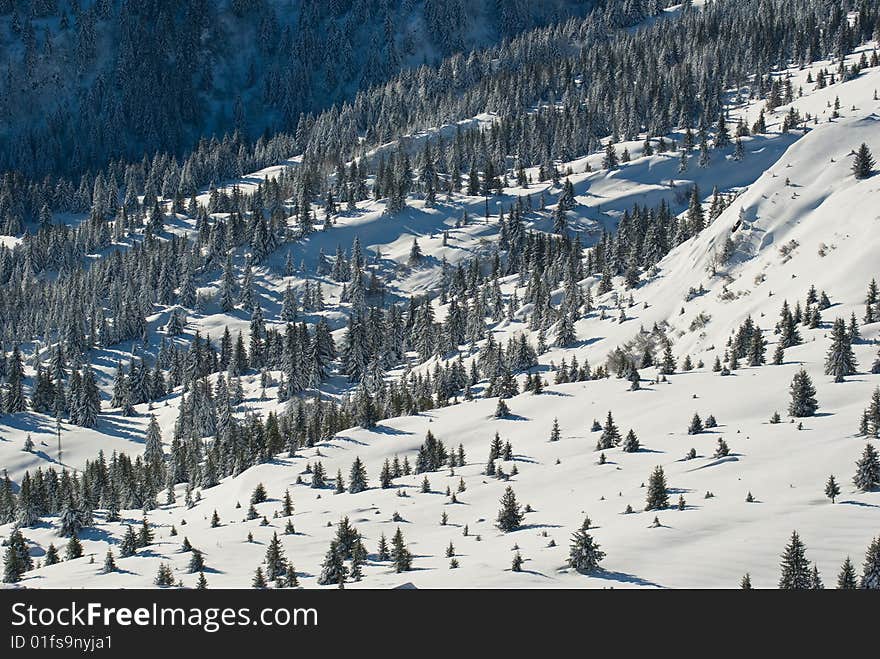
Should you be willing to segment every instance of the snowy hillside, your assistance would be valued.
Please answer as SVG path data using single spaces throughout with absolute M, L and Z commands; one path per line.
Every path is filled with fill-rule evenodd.
M 168 470 L 199 474 L 199 482 L 152 482 L 155 505 L 122 509 L 114 522 L 105 501 L 92 502 L 94 522 L 78 530 L 83 556 L 45 566 L 50 544 L 64 554 L 63 517 L 51 513 L 22 528 L 34 565 L 16 585 L 27 588 L 152 587 L 161 566 L 170 564 L 173 584 L 195 587 L 202 571 L 209 587 L 251 588 L 276 533 L 300 587 L 337 587 L 322 582 L 343 517 L 356 529 L 368 553 L 345 588 L 387 588 L 409 582 L 420 588 L 529 587 L 735 588 L 746 573 L 756 589 L 779 585 L 779 557 L 795 529 L 827 586 L 834 587 L 843 561 L 850 556 L 860 575 L 864 552 L 880 530 L 880 493 L 852 482 L 865 445 L 878 442 L 860 435 L 860 422 L 879 384 L 880 304 L 865 302 L 870 280 L 880 277 L 880 175 L 853 176 L 854 152 L 864 143 L 880 154 L 880 66 L 867 66 L 849 79 L 818 88 L 816 80 L 841 62 L 825 60 L 774 74 L 794 91 L 792 100 L 768 111 L 765 99 L 744 89 L 727 97 L 726 126 L 730 132 L 764 119 L 767 126 L 711 148 L 676 149 L 690 138 L 684 130 L 609 144 L 606 136 L 595 152 L 558 164 L 558 184 L 535 167 L 505 170 L 495 195 L 464 188 L 435 195 L 415 188 L 397 213 L 386 195 L 342 205 L 334 217 L 322 207 L 304 232 L 296 197 L 285 197 L 271 220 L 280 233 L 298 235 L 258 259 L 231 246 L 192 277 L 194 305 L 154 302 L 145 318 L 144 336 L 89 348 L 102 410 L 92 428 L 33 409 L 0 416 L 0 465 L 18 496 L 26 472 L 63 468 L 83 479 L 86 462 L 123 453 L 150 462 L 149 421 L 157 422 Z M 295 321 L 317 347 L 317 325 L 325 323 L 342 357 L 328 361 L 326 378 L 307 382 L 289 398 L 281 391 L 290 374 L 268 350 L 262 365 L 240 370 L 214 367 L 127 411 L 118 403 L 117 364 L 160 363 L 163 342 L 178 348 L 189 372 L 193 339 L 241 334 L 252 356 L 254 315 L 263 313 L 263 341 L 292 335 L 284 301 L 289 287 L 296 302 Z M 361 250 L 369 306 L 397 304 L 418 327 L 423 307 L 434 315 L 437 347 L 424 351 L 419 336 L 402 346 L 402 359 L 374 355 L 352 376 L 353 329 L 361 315 L 351 278 L 335 276 L 342 259 L 361 277 L 354 246 Z M 629 253 L 619 275 L 591 265 L 620 242 L 631 218 L 661 208 L 683 227 L 701 217 L 698 229 L 634 271 Z M 203 386 L 218 399 L 236 380 L 244 392 L 231 411 L 247 431 L 217 432 L 192 437 L 178 425 Z M 205 253 L 237 212 L 185 213 L 166 198 L 159 236 L 169 244 L 187 238 Z M 295 158 L 194 196 L 196 205 L 209 206 L 221 195 L 266 194 L 303 162 Z M 858 366 L 839 383 L 825 369 L 835 320 L 856 318 L 859 336 L 847 335 Z M 212 461 L 235 442 L 269 442 L 272 425 L 285 439 L 255 464 L 234 464 L 227 475 Z M 417 396 L 425 378 L 444 379 L 459 359 L 466 384 L 392 414 L 396 393 Z M 606 555 L 599 569 L 583 574 L 569 566 L 570 543 L 588 516 L 590 535 Z M 790 384 L 803 368 L 815 386 L 816 414 L 790 417 Z M 513 254 L 518 220 L 531 238 L 523 252 L 531 270 L 489 272 L 500 249 Z M 24 370 L 29 392 L 37 385 L 37 368 L 52 370 L 55 342 L 28 343 Z M 93 259 L 96 265 L 148 247 L 151 237 L 123 231 Z M 459 303 L 470 310 L 481 298 L 488 306 L 476 329 L 446 340 Z M 401 573 L 377 548 L 399 529 L 412 556 L 412 568 Z M 517 529 L 504 533 L 497 525 L 500 503 L 509 486 L 525 513 Z M 145 518 L 156 537 L 132 556 L 122 556 L 127 524 L 137 531 Z M 763 365 L 735 355 L 737 334 L 751 317 L 748 351 L 765 341 Z M 666 477 L 668 505 L 646 510 L 652 472 L 659 466 Z M 226 270 L 233 267 L 239 296 L 250 285 L 253 298 L 223 311 Z M 486 377 L 487 338 L 507 350 L 507 366 Z M 800 340 L 784 347 L 783 303 L 795 313 Z M 526 368 L 511 368 L 513 348 L 522 336 L 535 353 Z M 427 130 L 406 143 L 417 160 L 439 131 Z M 572 294 L 578 298 L 573 340 L 561 340 Z M 429 433 L 456 457 L 449 461 L 421 449 Z M 598 450 L 610 412 L 622 440 Z M 877 55 L 872 41 L 846 57 L 846 67 Z M 383 478 L 383 465 L 405 461 L 418 472 Z M 366 467 L 366 490 L 351 493 L 357 459 Z M 204 556 L 204 570 L 191 569 L 193 553 L 180 548 L 184 538 Z M 405 150 L 394 142 L 369 155 L 393 159 Z M 514 378 L 518 394 L 502 396 L 509 413 L 499 414 L 499 396 Z M 469 129 L 494 126 L 488 113 L 465 123 Z M 840 485 L 835 504 L 824 493 L 830 474 Z M 319 399 L 332 407 L 300 424 Z M 314 488 L 316 462 L 323 468 L 327 485 Z M 180 332 L 170 332 L 176 312 L 184 315 Z M 113 551 L 116 569 L 104 571 L 107 551 Z M 285 491 L 292 499 L 292 515 L 283 514 Z M 503 453 L 489 458 L 496 433 Z M 608 151 L 626 159 L 609 168 Z M 222 474 L 210 484 L 208 462 Z M 695 412 L 705 426 L 690 432 Z M 319 283 L 323 302 L 309 301 Z M 0 526 L 5 541 L 17 526 Z M 395 333 L 388 319 L 378 332 Z M 569 265 L 568 252 L 584 258 Z

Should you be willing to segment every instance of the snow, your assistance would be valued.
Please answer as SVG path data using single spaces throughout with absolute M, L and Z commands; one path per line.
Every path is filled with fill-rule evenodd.
M 189 555 L 178 551 L 184 535 L 206 555 L 208 586 L 247 587 L 276 530 L 303 586 L 313 587 L 338 520 L 347 514 L 373 554 L 382 532 L 389 540 L 399 525 L 414 556 L 413 571 L 397 575 L 388 565 L 367 561 L 364 581 L 346 587 L 574 587 L 734 588 L 747 571 L 755 587 L 773 587 L 777 583 L 779 556 L 792 530 L 797 529 L 828 586 L 847 555 L 857 564 L 878 528 L 880 494 L 856 492 L 850 480 L 865 441 L 855 436 L 859 417 L 880 377 L 866 373 L 877 354 L 880 323 L 861 327 L 863 341 L 854 346 L 860 372 L 838 385 L 822 373 L 830 324 L 836 317 L 863 316 L 865 285 L 880 274 L 877 255 L 879 175 L 859 182 L 850 175 L 851 151 L 863 141 L 880 153 L 880 101 L 874 101 L 880 70 L 871 68 L 854 80 L 816 91 L 806 84 L 807 69 L 790 71 L 805 94 L 792 105 L 819 119 L 805 131 L 777 132 L 788 105 L 767 114 L 769 135 L 744 138 L 744 162 L 713 152 L 711 166 L 679 173 L 677 152 L 641 157 L 641 140 L 626 144 L 634 160 L 613 172 L 599 171 L 600 153 L 571 162 L 577 205 L 569 220 L 587 241 L 635 203 L 655 205 L 665 197 L 675 212 L 684 212 L 693 182 L 707 197 L 713 188 L 741 193 L 728 209 L 699 235 L 670 252 L 647 283 L 634 290 L 626 321 L 618 324 L 613 292 L 597 300 L 609 313 L 605 321 L 595 313 L 575 324 L 580 344 L 541 355 L 541 370 L 551 383 L 541 395 L 522 394 L 508 401 L 513 418 L 494 419 L 495 399 L 480 399 L 414 416 L 385 420 L 372 430 L 352 428 L 294 458 L 280 457 L 202 492 L 202 500 L 189 511 L 182 503 L 149 512 L 158 540 L 136 557 L 117 559 L 120 573 L 100 574 L 104 553 L 119 542 L 125 526 L 103 523 L 82 535 L 86 558 L 28 572 L 23 587 L 149 587 L 161 561 L 168 561 L 187 587 L 198 577 L 185 573 Z M 434 289 L 442 256 L 454 266 L 497 240 L 498 222 L 483 223 L 483 198 L 458 196 L 431 209 L 414 200 L 400 217 L 388 218 L 381 202 L 365 202 L 331 228 L 289 248 L 294 261 L 307 266 L 290 279 L 280 276 L 288 248 L 281 248 L 254 277 L 269 322 L 276 322 L 285 283 L 301 284 L 322 248 L 327 256 L 359 236 L 368 260 L 380 249 L 392 296 L 400 298 Z M 553 386 L 549 365 L 573 357 L 598 366 L 610 351 L 656 323 L 669 323 L 677 359 L 689 355 L 706 366 L 655 383 L 656 369 L 641 369 L 642 389 L 633 393 L 619 378 Z M 800 328 L 804 344 L 787 349 L 783 366 L 742 367 L 726 378 L 710 371 L 713 360 L 748 313 L 763 330 L 771 356 L 776 340 L 772 330 L 783 301 L 803 301 L 811 284 L 828 293 L 832 303 L 818 329 Z M 16 482 L 26 469 L 49 465 L 56 457 L 54 420 L 28 413 L 0 418 L 0 463 Z M 64 464 L 76 469 L 100 450 L 140 453 L 148 416 L 146 406 L 138 406 L 139 417 L 123 418 L 116 409 L 103 414 L 97 430 L 64 426 Z M 428 429 L 449 448 L 464 445 L 467 466 L 428 474 L 432 492 L 420 493 L 422 474 L 401 478 L 388 491 L 377 487 L 384 459 L 407 456 L 411 462 Z M 353 496 L 294 483 L 307 464 L 320 459 L 331 478 L 340 468 L 345 478 L 356 455 L 366 463 L 371 489 Z M 569 539 L 587 514 L 594 523 L 590 532 L 607 554 L 603 571 L 587 577 L 566 569 Z M 820 415 L 803 420 L 802 430 L 785 418 L 790 380 L 804 366 L 816 384 Z M 632 427 L 643 447 L 635 454 L 608 449 L 606 464 L 599 465 L 592 419 L 602 422 L 610 409 L 622 434 Z M 513 444 L 518 474 L 506 482 L 482 475 L 494 432 Z M 664 467 L 673 505 L 682 494 L 686 509 L 643 512 L 647 479 L 656 465 Z M 512 486 L 520 503 L 532 506 L 521 530 L 504 535 L 493 526 L 505 486 Z M 247 319 L 209 312 L 191 315 L 187 336 L 197 329 L 217 339 L 224 326 L 247 333 Z M 38 561 L 50 542 L 63 546 L 50 522 L 25 531 Z M 246 377 L 246 407 L 267 411 L 277 408 L 273 387 L 261 402 L 257 375 Z M 242 521 L 256 483 L 264 483 L 271 500 L 256 507 L 270 525 Z M 714 277 L 708 266 L 728 235 L 738 242 L 733 264 Z M 345 325 L 337 284 L 321 279 L 333 328 Z M 273 516 L 287 487 L 294 498 L 296 535 L 281 535 L 287 519 Z M 177 393 L 153 409 L 167 439 L 177 413 Z M 720 426 L 695 436 L 685 433 L 693 412 L 717 417 Z M 125 347 L 101 353 L 105 388 Z M 546 183 L 505 190 L 503 205 L 529 192 L 536 201 Z M 496 339 L 527 330 L 521 315 L 496 327 Z M 429 262 L 415 269 L 405 266 L 415 236 Z M 826 499 L 822 488 L 833 473 L 843 489 L 836 505 Z M 753 123 L 761 104 L 752 101 L 730 111 Z M 522 573 L 509 571 L 516 544 L 525 560 Z M 732 449 L 727 459 L 712 458 L 719 437 Z M 443 492 L 456 489 L 462 477 L 467 488 L 453 505 Z M 461 567 L 451 571 L 445 550 L 452 541 Z M 531 221 L 532 228 L 551 229 L 550 211 Z M 21 451 L 26 432 L 37 442 L 37 455 Z M 255 184 L 278 168 L 248 175 L 240 184 Z M 558 417 L 563 439 L 548 442 L 553 419 Z M 831 121 L 829 105 L 839 95 L 842 117 Z M 691 323 L 700 313 L 710 318 L 705 327 L 691 332 Z M 474 221 L 460 229 L 454 225 L 465 209 Z M 707 293 L 685 302 L 688 290 L 703 285 Z M 140 511 L 122 511 L 126 522 L 140 523 Z M 783 415 L 783 424 L 767 423 L 775 410 Z M 223 525 L 209 527 L 215 508 Z M 449 230 L 449 246 L 442 247 L 442 230 Z M 682 460 L 692 446 L 698 458 Z M 656 513 L 662 526 L 649 529 Z M 797 244 L 785 257 L 779 248 Z M 559 189 L 547 192 L 551 206 Z M 828 62 L 810 66 L 814 74 Z M 445 510 L 450 524 L 439 524 Z

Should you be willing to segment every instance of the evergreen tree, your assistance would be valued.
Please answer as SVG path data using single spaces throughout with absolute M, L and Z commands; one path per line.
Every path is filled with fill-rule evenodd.
M 840 493 L 840 488 L 833 475 L 830 475 L 826 483 L 825 489 L 824 491 L 826 496 L 834 503 L 836 498 Z
M 570 549 L 568 561 L 569 566 L 574 569 L 583 574 L 588 574 L 594 572 L 599 568 L 599 564 L 605 557 L 606 553 L 600 550 L 600 545 L 593 540 L 592 536 L 583 529 L 579 529 L 573 534 Z
M 609 141 L 606 145 L 605 150 L 605 154 L 602 161 L 602 169 L 616 169 L 618 166 L 618 158 L 613 141 Z
M 333 540 L 322 564 L 321 573 L 318 580 L 318 584 L 325 585 L 338 584 L 346 579 L 348 575 L 348 569 L 344 562 L 343 555 L 339 548 L 338 541 Z
M 790 387 L 791 401 L 789 407 L 789 414 L 794 417 L 806 417 L 813 416 L 818 408 L 818 404 L 815 398 L 816 391 L 809 376 L 802 367 L 794 377 Z
M 265 502 L 267 499 L 267 494 L 265 488 L 262 483 L 258 483 L 254 489 L 251 495 L 250 499 L 250 503 L 253 505 L 259 504 Z
M 50 543 L 45 556 L 44 561 L 44 565 L 48 566 L 56 564 L 61 561 L 57 550 L 53 543 Z
M 621 437 L 620 433 L 613 419 L 610 409 L 607 414 L 606 421 L 597 444 L 596 450 L 606 450 L 612 448 L 621 442 Z
M 834 382 L 844 382 L 844 377 L 855 374 L 857 364 L 851 345 L 851 337 L 842 318 L 836 318 L 832 328 L 832 343 L 827 354 L 825 365 L 825 375 L 834 375 Z
M 390 554 L 387 543 L 384 533 L 379 536 L 380 537 L 377 550 L 377 560 L 382 561 L 386 561 L 390 560 Z
M 386 457 L 382 469 L 380 473 L 380 485 L 383 489 L 387 489 L 391 487 L 393 483 L 393 475 L 390 463 Z
M 639 441 L 637 437 L 632 429 L 630 429 L 627 434 L 623 442 L 621 447 L 624 452 L 636 452 L 640 449 L 640 445 Z
M 782 589 L 810 589 L 812 584 L 810 567 L 805 555 L 805 547 L 796 531 L 793 531 L 790 541 L 783 552 L 781 565 L 782 571 L 778 587 Z
M 75 532 L 70 537 L 70 539 L 66 546 L 66 560 L 73 560 L 82 557 L 83 553 L 83 548 Z
M 854 567 L 849 556 L 847 556 L 838 575 L 837 586 L 838 589 L 858 589 L 856 574 Z
M 396 531 L 392 539 L 392 545 L 390 557 L 394 564 L 395 569 L 398 573 L 411 570 L 412 556 L 406 546 L 400 527 L 397 527 Z
M 869 443 L 867 443 L 861 457 L 856 463 L 857 471 L 852 481 L 858 489 L 864 492 L 872 491 L 880 487 L 880 458 L 875 448 Z
M 497 517 L 497 525 L 499 529 L 506 533 L 517 530 L 523 521 L 524 515 L 520 510 L 520 506 L 517 502 L 512 487 L 508 486 L 505 490 L 504 494 L 501 500 L 501 508 Z
M 659 370 L 660 374 L 665 375 L 670 375 L 675 373 L 675 362 L 671 348 L 671 344 L 668 340 L 665 341 L 663 357 L 661 366 Z
M 194 574 L 197 572 L 202 573 L 205 568 L 204 555 L 200 550 L 193 548 L 191 551 L 191 555 L 188 567 L 189 573 Z
M 367 489 L 367 477 L 365 467 L 359 457 L 356 457 L 350 471 L 349 482 L 349 492 L 355 494 L 363 491 Z
M 136 533 L 131 525 L 126 525 L 126 532 L 120 544 L 120 557 L 128 557 L 134 555 L 138 547 L 138 539 Z
M 103 570 L 104 574 L 108 573 L 115 572 L 117 569 L 112 550 L 108 549 L 105 559 Z
M 3 582 L 12 584 L 20 581 L 25 569 L 15 548 L 11 544 L 8 545 L 4 554 L 4 567 Z
M 561 437 L 561 433 L 558 422 L 558 418 L 554 418 L 553 427 L 552 425 L 549 441 L 553 442 L 555 441 L 559 441 Z
M 864 179 L 869 177 L 872 173 L 875 162 L 869 149 L 866 143 L 862 143 L 856 152 L 852 168 L 853 173 L 856 179 Z
M 519 551 L 517 551 L 514 556 L 512 563 L 511 570 L 514 572 L 522 572 L 522 566 L 524 561 Z
M 153 541 L 154 535 L 146 516 L 142 520 L 142 524 L 137 537 L 137 547 L 140 548 L 150 545 Z
M 275 532 L 267 548 L 265 557 L 266 569 L 266 575 L 269 581 L 273 581 L 277 579 L 286 572 L 286 561 L 283 548 L 276 532 Z
M 869 589 L 876 590 L 880 589 L 880 536 L 873 539 L 866 552 L 860 584 L 861 589 Z
M 659 510 L 668 507 L 668 493 L 664 471 L 661 466 L 656 466 L 649 479 L 645 510 Z
M 262 569 L 261 566 L 258 566 L 255 572 L 254 576 L 252 580 L 252 588 L 257 589 L 263 589 L 267 588 L 267 582 Z
M 159 565 L 157 575 L 154 580 L 154 584 L 159 587 L 170 587 L 174 585 L 174 576 L 170 565 L 164 562 Z

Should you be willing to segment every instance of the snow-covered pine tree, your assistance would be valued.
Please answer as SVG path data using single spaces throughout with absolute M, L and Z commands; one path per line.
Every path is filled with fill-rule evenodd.
M 368 488 L 366 469 L 359 457 L 356 457 L 353 463 L 350 471 L 348 491 L 353 494 L 361 492 Z
M 390 558 L 394 565 L 396 572 L 400 573 L 411 569 L 412 559 L 412 555 L 406 546 L 403 535 L 399 526 L 398 526 L 392 539 L 392 546 L 390 554 Z
M 621 446 L 622 451 L 631 453 L 639 451 L 640 447 L 639 441 L 636 435 L 632 429 L 630 429 L 627 434 Z
M 876 536 L 867 549 L 860 582 L 860 588 L 865 589 L 880 590 L 880 536 Z
M 517 530 L 523 521 L 524 516 L 517 501 L 512 487 L 507 486 L 500 502 L 501 506 L 497 518 L 497 525 L 500 530 L 505 533 L 511 532 Z
M 844 377 L 855 374 L 857 365 L 851 344 L 851 336 L 842 318 L 836 318 L 831 331 L 832 342 L 825 360 L 825 374 L 834 376 L 834 382 L 844 382 Z
M 647 491 L 645 510 L 660 510 L 668 507 L 668 493 L 664 471 L 661 466 L 656 466 L 649 479 Z
M 837 584 L 837 589 L 857 589 L 858 587 L 857 579 L 855 569 L 849 556 L 847 556 L 838 575 Z
M 793 417 L 806 417 L 813 416 L 818 408 L 818 404 L 815 397 L 816 391 L 808 374 L 805 369 L 801 368 L 795 375 L 790 386 L 790 393 L 791 399 L 789 407 L 789 414 Z
M 872 444 L 867 443 L 863 452 L 856 464 L 856 473 L 853 479 L 854 485 L 861 491 L 865 492 L 872 491 L 880 487 L 880 458 L 877 451 Z
M 606 556 L 605 552 L 600 550 L 600 546 L 585 529 L 579 529 L 573 534 L 570 546 L 568 562 L 570 567 L 583 574 L 589 574 L 599 569 L 599 564 Z
M 875 162 L 867 144 L 863 142 L 856 151 L 854 160 L 852 166 L 852 170 L 853 174 L 856 179 L 865 179 L 871 176 Z
M 840 493 L 840 488 L 832 473 L 827 480 L 824 492 L 827 497 L 834 503 L 836 498 Z
M 778 586 L 781 589 L 811 589 L 812 585 L 811 569 L 805 554 L 805 547 L 797 532 L 793 531 L 789 542 L 782 556 L 781 568 L 782 570 Z

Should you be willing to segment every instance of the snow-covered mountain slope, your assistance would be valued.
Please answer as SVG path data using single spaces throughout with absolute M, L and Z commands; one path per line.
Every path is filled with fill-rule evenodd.
M 118 558 L 124 524 L 102 522 L 81 535 L 86 557 L 27 572 L 22 587 L 149 587 L 161 562 L 169 562 L 184 585 L 193 586 L 198 575 L 186 573 L 190 555 L 179 551 L 183 536 L 204 553 L 209 586 L 248 587 L 275 531 L 303 586 L 314 586 L 337 523 L 347 515 L 370 551 L 363 580 L 346 587 L 390 587 L 409 581 L 419 587 L 735 587 L 747 571 L 755 588 L 777 585 L 779 553 L 796 528 L 828 585 L 848 555 L 857 563 L 880 526 L 879 494 L 857 492 L 850 481 L 866 441 L 856 436 L 860 417 L 880 379 L 870 372 L 880 338 L 880 323 L 864 324 L 855 350 L 859 373 L 838 384 L 822 370 L 834 318 L 863 317 L 866 284 L 878 274 L 879 176 L 857 181 L 851 174 L 852 152 L 861 142 L 880 147 L 880 70 L 871 68 L 854 80 L 815 91 L 804 80 L 828 62 L 791 72 L 805 94 L 791 105 L 817 119 L 806 131 L 778 132 L 788 105 L 767 116 L 769 135 L 744 138 L 745 158 L 737 163 L 727 149 L 703 169 L 694 162 L 682 173 L 675 153 L 641 156 L 641 141 L 625 144 L 634 159 L 614 172 L 599 169 L 600 153 L 570 163 L 577 204 L 569 225 L 588 239 L 637 203 L 653 206 L 665 198 L 677 213 L 685 210 L 691 184 L 740 194 L 702 233 L 673 249 L 639 287 L 625 292 L 621 285 L 596 300 L 598 309 L 576 323 L 577 345 L 550 349 L 538 359 L 548 385 L 541 394 L 524 393 L 507 400 L 512 415 L 495 419 L 496 398 L 478 399 L 416 415 L 383 420 L 373 429 L 352 428 L 291 458 L 284 454 L 204 491 L 191 510 L 182 504 L 184 485 L 178 485 L 177 502 L 148 513 L 157 541 L 131 558 Z M 415 199 L 397 219 L 388 219 L 382 202 L 365 202 L 330 229 L 291 247 L 291 259 L 306 266 L 291 278 L 281 275 L 287 249 L 274 254 L 254 279 L 269 322 L 278 322 L 278 297 L 289 281 L 300 285 L 323 251 L 327 254 L 358 236 L 369 259 L 378 249 L 391 294 L 401 298 L 435 289 L 443 256 L 452 264 L 464 261 L 499 238 L 497 222 L 483 223 L 483 198 L 458 195 L 430 209 Z M 613 378 L 554 385 L 551 367 L 574 358 L 594 365 L 656 324 L 667 327 L 675 356 L 705 365 L 660 379 L 656 367 L 641 368 L 642 387 L 630 392 L 627 380 Z M 55 458 L 54 423 L 48 416 L 28 413 L 0 419 L 0 462 L 13 479 Z M 149 410 L 141 404 L 137 418 L 107 411 L 96 429 L 65 429 L 64 463 L 76 469 L 100 450 L 140 453 Z M 424 475 L 401 476 L 389 490 L 378 487 L 382 462 L 395 456 L 413 463 L 428 430 L 450 449 L 463 445 L 467 464 L 427 474 L 431 491 L 421 492 Z M 783 300 L 802 303 L 812 285 L 831 301 L 818 328 L 799 327 L 804 343 L 786 349 L 783 365 L 769 364 L 778 337 L 773 331 Z M 724 378 L 711 367 L 748 314 L 768 340 L 768 365 L 738 368 Z M 592 535 L 607 554 L 602 571 L 586 577 L 567 568 L 569 537 L 589 515 Z M 312 489 L 306 467 L 319 459 L 331 480 L 340 469 L 346 481 L 356 456 L 366 464 L 370 489 L 354 494 Z M 591 424 L 611 411 L 622 435 L 632 428 L 643 445 L 639 452 L 608 449 L 601 465 Z M 818 389 L 819 415 L 788 422 L 789 383 L 802 366 Z M 374 555 L 381 533 L 389 540 L 399 526 L 414 556 L 412 571 L 400 575 Z M 493 524 L 506 486 L 530 509 L 520 530 L 502 534 Z M 247 333 L 248 319 L 209 310 L 193 316 L 188 331 L 218 336 L 224 326 Z M 672 507 L 656 512 L 643 510 L 648 477 L 658 464 L 665 470 Z M 483 475 L 494 433 L 512 444 L 514 460 L 499 461 L 509 481 Z M 279 409 L 271 387 L 260 401 L 259 375 L 245 376 L 246 406 L 264 412 Z M 26 532 L 38 561 L 50 543 L 62 546 L 52 520 Z M 324 277 L 328 319 L 334 329 L 344 327 L 346 305 L 339 302 L 340 287 Z M 528 193 L 537 199 L 544 190 L 551 205 L 560 190 L 544 183 L 506 189 L 496 208 Z M 167 439 L 176 419 L 179 393 L 157 403 L 154 412 Z M 529 329 L 525 309 L 494 327 L 497 340 Z M 252 491 L 262 482 L 270 500 L 255 507 L 269 524 L 244 520 Z M 286 488 L 293 495 L 295 534 L 283 535 L 288 518 L 274 516 Z M 686 432 L 693 413 L 717 418 L 718 427 L 692 436 Z M 413 269 L 405 265 L 415 236 L 429 263 Z M 99 352 L 106 383 L 123 348 Z M 842 484 L 836 505 L 826 499 L 822 490 L 830 473 Z M 100 574 L 107 546 L 116 552 L 119 572 Z M 549 231 L 553 222 L 549 212 L 531 215 L 530 227 Z M 760 103 L 747 103 L 730 110 L 754 122 Z M 729 237 L 734 245 L 733 257 L 724 265 L 716 258 Z M 521 573 L 510 571 L 515 545 L 525 560 Z M 37 441 L 37 455 L 20 450 L 27 432 Z M 719 438 L 731 448 L 727 457 L 713 458 Z M 140 523 L 141 511 L 123 511 L 123 522 Z M 330 394 L 346 391 L 339 377 L 327 385 Z M 619 323 L 618 300 L 634 299 Z M 558 419 L 562 438 L 549 442 L 554 419 Z M 835 96 L 841 100 L 840 118 L 830 119 Z M 504 283 L 505 296 L 514 293 L 516 276 Z M 455 226 L 465 209 L 475 222 Z M 450 570 L 449 542 L 460 567 Z M 686 500 L 683 511 L 674 507 L 679 494 Z M 777 410 L 784 423 L 768 423 Z M 222 523 L 210 525 L 215 509 Z M 698 457 L 683 460 L 692 447 Z

